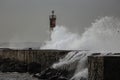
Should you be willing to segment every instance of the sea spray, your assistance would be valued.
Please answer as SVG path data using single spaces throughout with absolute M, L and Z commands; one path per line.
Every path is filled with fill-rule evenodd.
M 51 41 L 47 41 L 45 46 L 44 44 L 41 48 L 42 49 L 53 49 L 66 50 L 76 49 L 75 46 L 71 46 L 73 45 L 69 43 L 71 42 L 72 43 L 77 41 L 78 39 L 79 41 L 79 35 L 78 34 L 74 34 L 68 31 L 68 29 L 62 26 L 56 26 L 53 30 L 53 32 L 51 34 Z
M 69 53 L 65 56 L 66 57 L 62 59 L 58 62 L 60 63 L 53 64 L 53 68 L 58 69 L 64 69 L 69 71 L 72 70 L 76 69 L 76 67 L 79 61 L 87 55 L 85 54 L 81 54 L 85 52 L 79 51 L 81 52 L 77 51 L 73 51 Z
M 59 69 L 63 70 L 72 71 L 74 70 L 74 73 L 73 78 L 71 75 L 71 79 L 73 79 L 78 80 L 76 79 L 80 80 L 78 79 L 83 78 L 87 79 L 88 75 L 87 77 L 88 73 L 87 68 L 87 56 L 91 55 L 92 53 L 89 51 L 73 51 L 69 53 L 65 56 L 66 57 L 62 59 L 57 63 L 53 64 L 52 68 L 53 67 L 55 69 Z
M 95 21 L 96 22 L 92 23 L 91 27 L 90 27 L 87 29 L 86 30 L 83 34 L 79 35 L 74 33 L 69 32 L 68 29 L 62 26 L 56 26 L 53 31 L 51 35 L 51 41 L 47 41 L 46 44 L 47 45 L 42 46 L 41 49 L 57 49 L 62 50 L 60 49 L 67 50 L 88 50 L 100 52 L 103 51 L 111 52 L 110 51 L 112 52 L 114 51 L 116 52 L 120 51 L 119 49 L 120 45 L 120 20 L 112 17 L 104 17 L 100 19 Z
M 46 44 L 47 45 L 42 46 L 41 49 L 48 49 L 71 50 L 83 50 L 83 51 L 74 51 L 69 53 L 65 56 L 65 58 L 59 60 L 59 62 L 54 64 L 53 65 L 52 67 L 56 69 L 65 69 L 69 71 L 74 70 L 74 74 L 71 78 L 71 80 L 87 80 L 88 75 L 87 62 L 87 57 L 91 55 L 95 52 L 103 53 L 100 55 L 106 55 L 107 53 L 114 52 L 119 52 L 120 44 L 120 20 L 116 18 L 112 17 L 104 17 L 102 18 L 97 20 L 93 23 L 92 23 L 91 27 L 88 28 L 82 35 L 74 34 L 68 31 L 65 27 L 61 26 L 56 26 L 53 31 L 51 35 L 51 41 L 47 41 Z M 89 51 L 84 51 L 85 50 L 87 50 Z

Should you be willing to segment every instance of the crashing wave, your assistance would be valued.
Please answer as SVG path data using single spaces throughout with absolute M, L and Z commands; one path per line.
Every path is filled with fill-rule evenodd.
M 113 52 L 119 52 L 120 42 L 120 20 L 116 18 L 110 17 L 104 17 L 100 19 L 95 21 L 96 22 L 91 24 L 93 25 L 87 29 L 86 30 L 80 37 L 80 35 L 69 32 L 65 27 L 61 26 L 56 26 L 53 31 L 51 35 L 51 41 L 47 41 L 46 44 L 47 45 L 42 46 L 41 49 L 48 49 L 71 50 L 90 50 L 88 51 L 73 51 L 69 53 L 64 57 L 66 58 L 60 59 L 61 60 L 57 63 L 53 64 L 52 68 L 59 69 L 65 70 L 64 69 L 69 71 L 74 70 L 75 72 L 73 76 L 72 75 L 71 80 L 87 80 L 88 78 L 87 58 L 89 56 L 93 53 L 96 52 L 102 53 L 102 55 L 106 55 L 108 53 Z

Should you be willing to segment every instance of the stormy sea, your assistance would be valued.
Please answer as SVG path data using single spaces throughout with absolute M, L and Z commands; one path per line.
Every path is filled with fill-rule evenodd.
M 48 49 L 67 50 L 75 50 L 70 52 L 63 58 L 59 59 L 60 60 L 49 67 L 51 68 L 39 74 L 38 73 L 39 77 L 38 79 L 33 77 L 34 76 L 27 73 L 22 74 L 20 73 L 0 73 L 0 80 L 36 80 L 40 79 L 42 75 L 41 74 L 46 75 L 44 74 L 48 75 L 47 78 L 43 78 L 43 80 L 88 80 L 88 69 L 87 56 L 89 56 L 93 54 L 94 53 L 101 53 L 101 55 L 106 55 L 111 53 L 120 52 L 119 48 L 120 46 L 120 20 L 116 18 L 112 17 L 102 17 L 102 18 L 95 20 L 95 22 L 91 24 L 92 25 L 88 28 L 84 30 L 86 31 L 84 33 L 80 35 L 76 33 L 69 32 L 69 31 L 66 27 L 62 26 L 56 26 L 51 34 L 51 39 L 50 41 L 46 41 L 44 45 L 42 45 L 40 49 Z M 49 74 L 51 73 L 50 71 L 57 73 L 58 76 L 59 74 L 59 78 L 53 77 Z M 64 72 L 61 72 L 59 71 L 63 71 Z

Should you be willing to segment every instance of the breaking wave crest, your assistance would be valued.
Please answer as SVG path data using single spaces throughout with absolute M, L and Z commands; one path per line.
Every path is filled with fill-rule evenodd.
M 69 53 L 62 59 L 60 59 L 58 63 L 53 64 L 53 66 L 52 67 L 56 69 L 65 69 L 69 71 L 75 70 L 73 71 L 75 72 L 74 74 L 71 78 L 71 80 L 87 80 L 88 78 L 87 58 L 87 56 L 92 55 L 93 52 L 98 52 L 103 54 L 101 55 L 104 55 L 110 52 L 119 52 L 120 44 L 120 20 L 116 18 L 112 17 L 104 17 L 102 18 L 97 20 L 93 23 L 92 23 L 91 27 L 90 27 L 81 35 L 80 35 L 73 33 L 69 32 L 68 29 L 62 26 L 56 26 L 53 31 L 51 35 L 51 41 L 47 41 L 46 44 L 47 45 L 42 46 L 41 49 L 57 49 L 62 50 L 60 49 L 67 50 L 89 50 L 87 51 L 73 51 Z
M 120 43 L 120 20 L 112 17 L 105 17 L 95 21 L 96 22 L 91 24 L 93 25 L 87 29 L 86 30 L 82 35 L 77 34 L 69 32 L 67 28 L 62 26 L 56 26 L 53 31 L 51 35 L 51 40 L 46 42 L 46 44 L 40 48 L 43 49 L 57 49 L 62 50 L 60 49 L 67 50 L 83 50 L 100 51 L 119 51 Z

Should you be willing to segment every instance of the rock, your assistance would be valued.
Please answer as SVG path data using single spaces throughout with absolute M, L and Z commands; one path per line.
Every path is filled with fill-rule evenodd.
M 58 80 L 59 76 L 58 76 L 54 75 L 56 76 L 52 76 L 47 80 Z
M 27 65 L 21 62 L 9 59 L 9 58 L 5 59 L 0 59 L 0 71 L 3 72 L 26 72 L 27 70 Z
M 24 63 L 18 63 L 20 64 L 15 64 L 15 71 L 17 72 L 24 73 L 22 72 L 27 72 L 27 65 Z
M 36 77 L 40 79 L 51 80 L 68 80 L 66 77 L 68 72 L 64 70 L 59 70 L 51 68 L 47 68 L 47 69 L 43 71 L 39 74 L 35 74 L 34 77 Z M 62 77 L 61 78 L 61 76 L 62 76 Z
M 41 65 L 38 63 L 33 62 L 29 64 L 28 65 L 28 72 L 32 73 L 36 73 L 41 72 Z
M 81 79 L 79 80 L 87 80 L 87 78 L 81 77 Z
M 12 60 L 8 58 L 4 59 L 0 58 L 0 71 L 3 72 L 18 72 L 22 73 L 27 72 L 33 73 L 37 73 L 41 71 L 40 68 L 41 70 L 41 65 L 37 63 L 31 62 L 33 63 L 27 64 L 26 64 L 22 62 L 14 60 Z
M 62 76 L 57 79 L 58 80 L 69 80 L 65 77 Z

